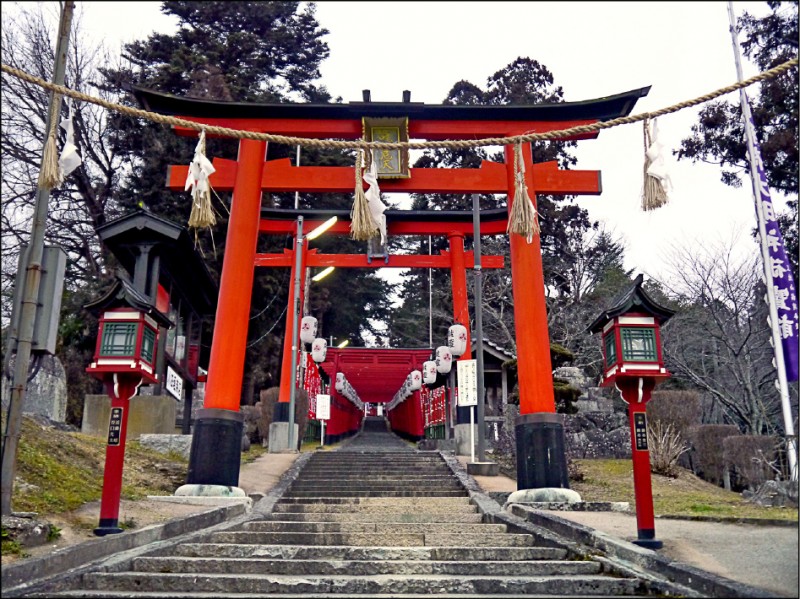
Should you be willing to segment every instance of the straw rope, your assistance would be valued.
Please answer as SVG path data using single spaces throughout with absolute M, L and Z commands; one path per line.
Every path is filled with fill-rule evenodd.
M 522 143 L 517 143 L 514 148 L 515 194 L 511 205 L 507 228 L 507 233 L 516 233 L 525 237 L 528 243 L 532 242 L 534 234 L 538 235 L 540 230 L 537 220 L 537 212 L 527 190 L 524 162 L 522 155 Z
M 362 166 L 362 151 L 356 152 L 355 175 L 355 191 L 354 202 L 351 211 L 351 238 L 360 241 L 366 241 L 373 237 L 379 228 L 375 222 L 371 214 L 365 192 L 363 187 Z
M 652 142 L 649 130 L 649 120 L 643 121 L 644 139 L 644 151 L 645 157 L 643 171 L 642 211 L 649 211 L 654 210 L 664 205 L 668 202 L 668 196 L 662 182 L 659 178 L 648 173 L 650 167 L 652 162 L 647 153 L 650 147 Z
M 91 103 L 128 115 L 167 125 L 178 126 L 199 131 L 205 128 L 207 133 L 218 136 L 308 147 L 368 150 L 379 146 L 384 149 L 429 149 L 442 148 L 461 149 L 549 140 L 590 133 L 618 126 L 655 118 L 704 103 L 753 84 L 773 78 L 798 65 L 799 59 L 795 58 L 747 79 L 690 100 L 684 101 L 656 111 L 627 116 L 593 124 L 540 133 L 528 133 L 514 136 L 486 138 L 475 140 L 454 140 L 411 142 L 370 142 L 362 140 L 332 140 L 295 137 L 225 128 L 173 117 L 117 104 L 48 82 L 5 64 L 0 64 L 0 69 L 6 73 L 44 88 L 79 100 Z

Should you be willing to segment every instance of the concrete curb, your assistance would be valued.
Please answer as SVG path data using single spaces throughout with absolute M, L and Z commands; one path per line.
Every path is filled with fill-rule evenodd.
M 129 531 L 116 535 L 110 535 L 83 543 L 55 551 L 51 554 L 6 565 L 2 567 L 2 592 L 4 596 L 19 596 L 20 592 L 66 573 L 70 576 L 83 570 L 89 566 L 96 566 L 98 561 L 124 552 L 214 526 L 246 513 L 246 505 L 240 502 L 234 505 L 219 507 L 195 514 L 170 520 L 162 524 L 156 524 L 134 531 Z
M 656 515 L 656 519 L 682 520 L 731 524 L 743 524 L 759 526 L 773 526 L 798 527 L 798 521 L 792 520 L 748 518 L 701 516 L 665 515 Z

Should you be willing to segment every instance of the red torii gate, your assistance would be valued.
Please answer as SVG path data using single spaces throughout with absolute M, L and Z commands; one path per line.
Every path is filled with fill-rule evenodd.
M 353 190 L 354 167 L 292 167 L 289 160 L 266 161 L 267 142 L 241 138 L 237 161 L 215 160 L 216 173 L 210 178 L 214 189 L 234 191 L 206 391 L 206 407 L 196 420 L 187 483 L 237 486 L 239 470 L 239 445 L 242 423 L 239 406 L 261 203 L 262 191 L 349 192 Z M 193 100 L 134 87 L 134 94 L 145 109 L 210 125 L 288 136 L 361 140 L 363 117 L 408 117 L 409 138 L 433 141 L 502 137 L 559 130 L 628 115 L 649 87 L 590 101 L 527 106 L 470 106 L 426 105 L 422 103 L 352 102 L 348 104 L 255 104 Z M 568 487 L 561 420 L 555 413 L 540 245 L 536 236 L 531 243 L 514 233 L 510 237 L 520 402 L 520 416 L 517 424 L 518 488 Z M 410 179 L 381 180 L 381 192 L 506 193 L 510 210 L 515 187 L 514 148 L 507 144 L 503 166 L 485 162 L 480 169 L 411 169 Z M 555 164 L 533 165 L 530 143 L 522 146 L 526 186 L 535 203 L 535 194 L 600 194 L 599 171 L 561 171 Z M 172 166 L 168 176 L 169 188 L 183 190 L 188 167 Z M 599 134 L 595 132 L 561 139 L 591 139 Z M 196 130 L 176 127 L 177 134 L 196 135 Z

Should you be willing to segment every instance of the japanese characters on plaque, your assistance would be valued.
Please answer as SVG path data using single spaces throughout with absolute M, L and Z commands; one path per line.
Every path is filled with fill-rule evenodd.
M 458 390 L 457 403 L 458 407 L 477 406 L 477 360 L 472 359 L 470 360 L 459 360 L 457 363 L 457 382 Z
M 113 407 L 110 414 L 107 446 L 119 446 L 121 442 L 121 432 L 123 413 L 123 407 Z
M 646 413 L 642 412 L 634 412 L 634 433 L 635 449 L 641 451 L 648 451 L 647 434 L 647 428 Z

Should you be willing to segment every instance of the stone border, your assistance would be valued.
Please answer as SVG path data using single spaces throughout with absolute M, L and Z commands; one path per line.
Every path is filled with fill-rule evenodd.
M 91 571 L 124 571 L 134 558 L 146 555 L 168 554 L 176 544 L 188 542 L 200 542 L 211 534 L 238 526 L 247 521 L 260 518 L 272 512 L 277 502 L 294 481 L 313 453 L 301 454 L 266 495 L 257 494 L 258 499 L 249 510 L 249 502 L 242 501 L 184 517 L 178 517 L 162 524 L 151 525 L 140 530 L 107 536 L 55 551 L 49 555 L 13 563 L 2 567 L 2 593 L 4 597 L 20 597 L 35 593 L 50 593 L 66 590 L 75 579 Z
M 109 557 L 148 545 L 211 527 L 246 514 L 246 505 L 240 502 L 234 505 L 224 506 L 170 520 L 162 524 L 156 524 L 134 531 L 127 531 L 117 535 L 109 535 L 65 548 L 59 549 L 48 555 L 18 561 L 2 567 L 2 592 L 4 596 L 12 597 L 21 596 L 23 591 L 27 591 L 64 575 L 71 577 L 98 565 L 100 561 Z
M 478 507 L 487 522 L 505 524 L 510 532 L 532 534 L 539 545 L 567 549 L 569 559 L 591 559 L 603 564 L 603 571 L 642 580 L 650 592 L 663 595 L 695 597 L 756 598 L 774 597 L 774 593 L 722 577 L 687 564 L 670 560 L 654 551 L 617 538 L 592 528 L 522 504 L 512 504 L 509 510 L 503 509 L 499 503 L 482 491 L 477 483 L 454 456 L 439 452 L 455 475 L 469 493 L 471 502 Z

